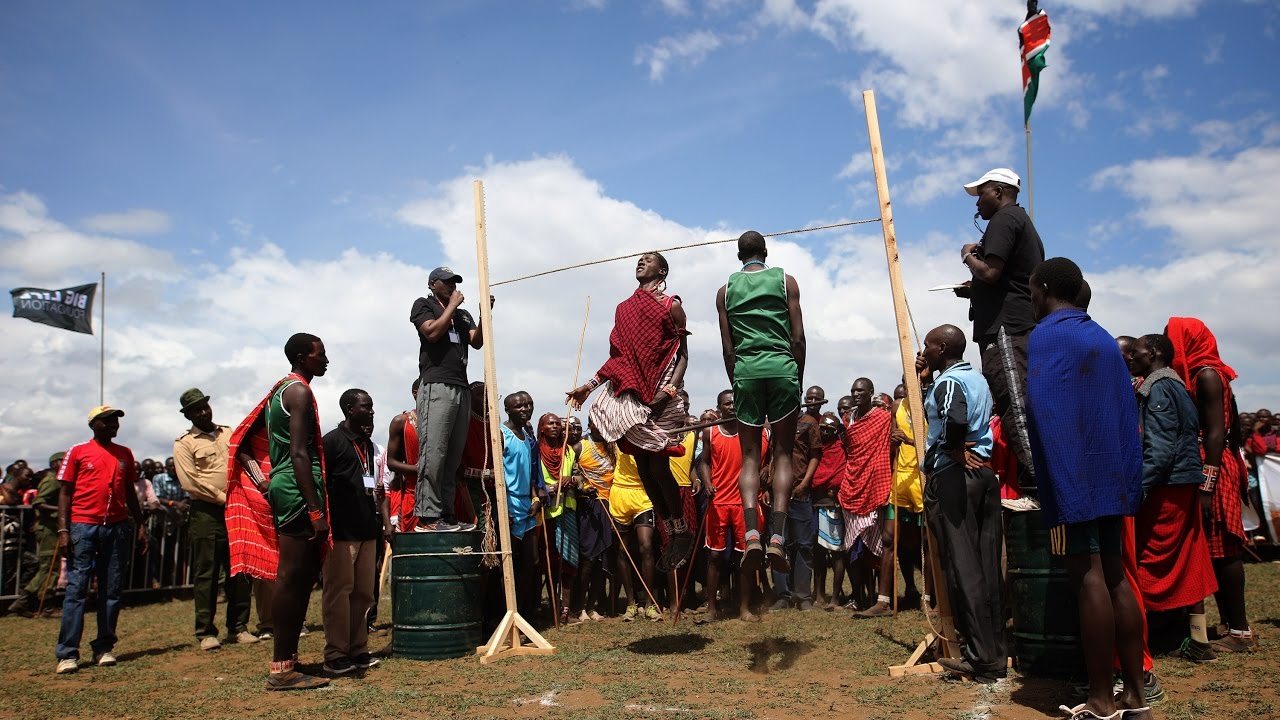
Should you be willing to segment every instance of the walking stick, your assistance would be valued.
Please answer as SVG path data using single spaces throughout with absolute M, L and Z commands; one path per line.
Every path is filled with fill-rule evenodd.
M 572 387 L 577 387 L 585 336 L 588 324 L 591 300 L 589 295 L 586 300 L 586 307 L 574 371 Z M 563 463 L 557 474 L 556 493 L 556 504 L 557 510 L 563 508 L 565 488 L 563 486 Z M 562 430 L 562 459 L 566 455 L 568 447 L 568 414 L 565 420 Z M 559 566 L 559 573 L 558 584 L 562 593 L 564 585 L 564 564 L 562 555 L 562 561 Z M 569 405 L 569 401 L 566 397 L 566 405 Z
M 554 591 L 554 584 L 551 577 L 552 573 L 550 558 L 550 544 L 549 533 L 545 515 L 545 509 L 540 505 L 539 510 L 544 540 L 544 553 L 546 564 L 546 574 L 547 584 L 553 611 L 553 622 L 555 627 L 559 630 L 559 603 Z
M 59 560 L 59 553 L 55 551 L 52 557 L 47 571 L 45 580 L 41 589 L 36 615 L 42 613 L 46 596 L 52 580 L 52 573 L 54 566 Z
M 685 578 L 677 595 L 678 598 L 683 598 L 690 581 L 696 556 L 697 550 L 701 542 L 705 532 L 706 527 L 702 517 L 700 516 L 697 529 L 694 534 L 694 552 L 691 556 L 685 574 Z M 677 623 L 679 618 L 682 607 L 682 604 L 677 606 L 673 621 L 673 625 Z

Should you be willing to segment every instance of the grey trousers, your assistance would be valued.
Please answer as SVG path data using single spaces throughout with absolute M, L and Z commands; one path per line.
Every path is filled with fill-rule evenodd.
M 468 387 L 439 383 L 423 383 L 420 387 L 417 403 L 419 452 L 418 459 L 418 481 L 416 489 L 415 515 L 421 518 L 454 520 L 455 511 L 456 482 L 470 420 L 470 393 Z

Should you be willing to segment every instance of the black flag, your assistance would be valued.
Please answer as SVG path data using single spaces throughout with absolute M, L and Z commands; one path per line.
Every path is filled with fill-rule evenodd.
M 94 295 L 97 287 L 97 283 L 68 288 L 52 290 L 36 288 L 19 288 L 11 291 L 14 309 L 13 317 L 21 318 L 63 329 L 88 334 L 93 334 L 91 318 Z

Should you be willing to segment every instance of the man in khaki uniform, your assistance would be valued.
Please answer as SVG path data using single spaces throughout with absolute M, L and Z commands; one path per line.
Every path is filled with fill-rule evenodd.
M 215 621 L 219 579 L 228 573 L 230 565 L 227 531 L 224 517 L 229 447 L 231 428 L 213 423 L 209 397 L 192 387 L 180 396 L 181 413 L 192 423 L 192 428 L 174 442 L 173 457 L 179 482 L 191 497 L 189 535 L 193 550 L 192 561 L 195 610 L 195 631 L 203 650 L 215 650 L 221 646 Z M 227 640 L 242 643 L 257 643 L 258 637 L 247 631 L 250 608 L 250 578 L 245 575 L 227 576 L 225 581 Z

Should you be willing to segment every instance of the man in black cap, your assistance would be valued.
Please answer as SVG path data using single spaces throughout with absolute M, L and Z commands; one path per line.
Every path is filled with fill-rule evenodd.
M 219 579 L 225 574 L 227 640 L 239 643 L 256 643 L 259 639 L 248 631 L 251 585 L 248 575 L 229 575 L 230 559 L 225 517 L 226 489 L 231 428 L 213 423 L 209 397 L 195 387 L 180 394 L 180 410 L 193 427 L 174 441 L 172 460 L 178 480 L 191 499 L 188 530 L 192 548 L 192 575 L 195 612 L 195 630 L 202 650 L 215 650 L 221 646 L 215 621 Z
M 444 532 L 474 529 L 474 524 L 458 525 L 455 512 L 456 482 L 470 419 L 470 396 L 466 369 L 469 348 L 481 349 L 483 342 L 480 328 L 469 312 L 460 308 L 465 298 L 456 286 L 463 278 L 447 267 L 438 267 L 429 274 L 430 296 L 416 299 L 411 310 L 410 321 L 417 331 L 420 344 L 419 364 L 421 385 L 417 401 L 419 424 L 418 484 L 416 490 L 415 514 L 419 519 L 417 532 Z
M 57 478 L 65 453 L 59 451 L 49 458 L 50 467 L 38 475 L 36 480 L 37 486 L 36 494 L 31 504 L 35 515 L 35 534 L 37 545 L 37 560 L 36 571 L 25 587 L 21 588 L 18 598 L 9 606 L 9 612 L 26 617 L 31 617 L 38 611 L 44 611 L 44 599 L 51 589 L 54 561 L 57 555 L 57 514 L 61 484 Z

